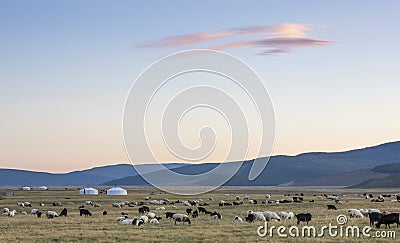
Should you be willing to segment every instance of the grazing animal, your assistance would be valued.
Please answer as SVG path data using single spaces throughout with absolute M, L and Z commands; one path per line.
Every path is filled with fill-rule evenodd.
M 127 219 L 122 219 L 124 220 L 120 221 L 121 224 L 126 225 L 131 225 L 135 224 L 134 221 L 137 220 L 136 218 L 132 219 L 125 218 Z
M 154 219 L 151 219 L 149 223 L 152 224 L 159 224 L 159 220 L 156 218 L 152 218 Z
M 364 215 L 359 211 L 361 210 L 355 209 L 349 209 L 348 212 L 348 216 L 349 214 L 350 218 L 364 218 Z
M 101 207 L 101 204 L 97 203 L 96 203 L 92 206 L 97 207 Z
M 235 216 L 233 220 L 233 222 L 243 222 L 243 219 L 241 217 L 237 216 Z
M 126 215 L 118 217 L 114 220 L 118 221 L 122 221 L 126 219 L 128 219 L 128 215 Z
M 48 218 L 51 219 L 49 218 L 59 217 L 59 216 L 56 212 L 52 211 L 47 211 L 46 214 L 47 218 Z
M 337 210 L 336 206 L 334 205 L 327 205 L 327 209 L 330 210 Z
M 156 214 L 152 212 L 148 212 L 147 211 L 146 216 L 150 219 L 156 218 Z
M 62 203 L 60 202 L 55 202 L 54 201 L 53 206 L 62 206 Z
M 252 204 L 258 204 L 258 201 L 256 200 L 249 200 L 249 203 Z
M 165 207 L 159 207 L 154 210 L 165 210 Z
M 42 212 L 38 211 L 37 210 L 36 215 L 38 218 L 41 218 Z
M 186 211 L 187 214 L 190 215 L 192 214 L 192 209 L 191 208 L 187 208 Z
M 281 219 L 275 212 L 265 211 L 264 213 L 263 211 L 264 218 L 265 216 L 266 221 L 270 221 L 275 220 L 280 221 Z
M 194 218 L 198 218 L 199 213 L 198 212 L 196 209 L 192 214 L 193 219 Z
M 292 212 L 279 212 L 278 215 L 279 217 L 285 219 L 285 220 L 289 220 L 293 218 L 294 218 L 294 213 Z
M 359 210 L 361 213 L 361 215 L 362 213 L 364 217 L 368 217 L 369 215 L 369 210 L 367 209 L 361 209 L 363 208 L 359 209 Z
M 214 219 L 222 219 L 222 215 L 221 214 L 217 212 L 214 212 L 210 215 L 213 216 Z
M 150 211 L 149 207 L 145 206 L 143 206 L 138 209 L 139 214 L 144 214 L 148 212 L 150 212 Z
M 80 209 L 80 216 L 85 215 L 85 217 L 88 216 L 92 216 L 91 212 L 89 210 L 85 209 Z
M 200 213 L 205 213 L 208 211 L 203 207 L 198 207 L 199 214 Z
M 102 213 L 104 216 L 108 214 L 108 212 L 107 211 L 103 211 L 103 213 Z
M 378 227 L 379 229 L 382 224 L 386 225 L 387 228 L 390 228 L 390 224 L 392 224 L 396 223 L 396 224 L 398 228 L 400 223 L 399 220 L 399 213 L 389 213 L 391 214 L 383 215 L 379 221 L 376 225 L 377 229 Z
M 186 221 L 189 224 L 191 224 L 190 217 L 189 219 L 188 215 L 177 213 L 173 215 L 174 222 L 176 225 L 176 222 L 182 222 L 183 225 Z
M 60 216 L 64 216 L 67 217 L 67 209 L 65 208 L 61 211 Z
M 370 212 L 369 215 L 370 222 L 370 226 L 373 226 L 375 222 L 379 222 L 383 215 L 382 213 L 374 212 Z
M 300 224 L 300 222 L 306 222 L 308 226 L 308 222 L 311 221 L 312 217 L 313 216 L 309 213 L 301 213 L 296 215 L 295 215 L 297 219 L 297 224 Z
M 32 209 L 31 212 L 32 215 L 36 215 L 36 213 L 40 210 L 36 209 Z
M 145 224 L 149 222 L 149 218 L 147 216 L 143 215 L 139 218 L 138 225 L 139 226 L 143 224 Z
M 113 208 L 114 207 L 121 208 L 122 207 L 121 204 L 117 203 L 112 203 Z
M 176 214 L 171 212 L 167 212 L 165 214 L 167 219 L 168 218 L 173 218 L 173 215 Z

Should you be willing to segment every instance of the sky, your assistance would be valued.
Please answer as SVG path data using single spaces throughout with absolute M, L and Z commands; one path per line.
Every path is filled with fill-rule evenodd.
M 124 146 L 122 126 L 124 104 L 130 88 L 144 69 L 162 57 L 181 51 L 197 48 L 211 48 L 231 54 L 248 64 L 259 76 L 267 88 L 274 106 L 276 131 L 275 144 L 272 154 L 294 155 L 311 151 L 341 151 L 400 140 L 400 81 L 399 56 L 400 31 L 398 27 L 400 3 L 395 1 L 164 1 L 8 1 L 0 0 L 0 167 L 55 172 L 63 172 L 103 165 L 129 162 Z M 210 116 L 211 122 L 221 119 L 211 113 L 207 115 L 188 117 L 189 121 L 182 129 L 192 130 L 191 121 Z M 196 132 L 183 140 L 190 147 L 198 146 L 199 139 Z M 187 78 L 193 83 L 203 82 L 202 77 Z M 169 163 L 174 158 L 160 156 Z M 222 137 L 230 133 L 222 128 Z

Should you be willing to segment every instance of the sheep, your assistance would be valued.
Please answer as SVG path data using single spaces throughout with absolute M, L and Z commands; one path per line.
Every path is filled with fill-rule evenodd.
M 198 207 L 199 214 L 201 212 L 206 213 L 207 210 L 203 207 Z
M 85 215 L 85 217 L 88 216 L 92 216 L 91 212 L 89 210 L 85 209 L 80 209 L 80 216 Z
M 97 207 L 101 207 L 101 204 L 97 203 L 96 203 L 92 206 Z
M 327 195 L 326 198 L 332 200 L 339 200 L 339 196 L 331 195 Z
M 124 215 L 124 216 L 117 217 L 115 220 L 119 222 L 124 221 L 122 220 L 128 219 L 128 215 Z
M 23 207 L 24 209 L 25 205 L 23 202 L 22 202 L 17 202 L 17 206 Z
M 192 206 L 189 202 L 184 202 L 183 205 L 187 207 Z
M 154 218 L 152 219 L 151 219 L 149 223 L 152 224 L 159 224 L 159 223 L 158 219 Z
M 130 219 L 126 218 L 127 219 L 120 220 L 119 222 L 124 225 L 130 225 L 134 224 L 135 217 L 134 219 Z
M 91 201 L 86 201 L 86 205 L 90 205 L 93 206 L 93 202 Z
M 367 209 L 361 209 L 363 208 L 359 209 L 359 210 L 363 215 L 364 217 L 368 217 L 369 213 L 369 210 Z
M 186 211 L 186 212 L 189 216 L 190 214 L 191 216 L 192 210 L 191 208 L 187 208 Z
M 165 210 L 165 207 L 159 207 L 154 210 Z
M 3 208 L 3 213 L 7 213 L 7 215 L 10 211 L 9 208 Z
M 148 212 L 147 211 L 146 216 L 151 219 L 156 218 L 156 214 L 152 212 Z
M 118 203 L 112 203 L 113 208 L 114 207 L 121 208 L 121 205 Z
M 222 215 L 221 214 L 217 212 L 214 212 L 210 215 L 213 216 L 214 219 L 222 219 Z
M 42 207 L 44 206 L 44 203 L 42 203 L 38 204 Z
M 103 211 L 102 215 L 103 213 L 103 217 L 104 216 L 108 214 L 108 212 L 107 211 Z
M 258 204 L 257 200 L 249 200 L 249 203 L 252 204 Z
M 170 207 L 176 209 L 178 207 L 174 205 L 173 205 Z
M 167 212 L 165 214 L 167 219 L 168 218 L 173 218 L 173 215 L 176 214 L 171 212 Z
M 190 218 L 187 216 L 189 215 L 177 213 L 173 215 L 173 217 L 175 225 L 176 225 L 177 220 L 178 222 L 182 222 L 184 225 L 184 222 L 188 222 L 186 223 L 191 224 Z
M 62 203 L 60 202 L 55 202 L 54 201 L 53 206 L 62 206 Z
M 279 211 L 278 216 L 286 220 L 289 220 L 293 218 L 294 217 L 294 213 L 292 212 L 280 212 Z
M 243 222 L 243 219 L 241 217 L 237 216 L 235 216 L 233 220 L 233 222 L 239 222 L 239 223 Z
M 14 217 L 17 212 L 15 211 L 17 210 L 12 210 L 8 212 L 8 216 L 10 217 Z
M 64 216 L 67 217 L 67 209 L 65 208 L 61 211 L 60 216 Z
M 370 212 L 368 216 L 369 216 L 370 222 L 370 226 L 373 226 L 375 222 L 379 222 L 383 215 L 382 213 L 374 212 Z
M 42 212 L 38 211 L 37 210 L 36 215 L 38 218 L 41 218 Z
M 219 201 L 219 206 L 225 206 L 226 201 L 222 200 Z
M 337 210 L 336 206 L 334 205 L 327 205 L 327 210 Z
M 192 214 L 192 216 L 193 218 L 197 218 L 199 214 L 197 210 L 195 210 Z
M 312 217 L 313 216 L 309 213 L 301 213 L 297 215 L 295 215 L 297 219 L 297 224 L 300 224 L 300 222 L 306 222 L 308 226 L 308 222 L 311 221 Z
M 50 218 L 59 217 L 59 216 L 56 212 L 52 211 L 47 211 L 46 214 L 47 218 L 52 219 Z
M 146 212 L 150 212 L 150 211 L 149 207 L 145 206 L 143 206 L 139 208 L 138 209 L 139 214 L 145 214 Z
M 377 209 L 370 209 L 368 210 L 370 213 L 373 212 L 381 213 L 381 211 Z
M 138 226 L 143 225 L 141 224 L 145 224 L 149 222 L 149 218 L 146 216 L 144 215 L 139 218 Z
M 264 213 L 263 211 L 264 218 L 265 216 L 266 221 L 270 221 L 275 220 L 280 221 L 281 219 L 275 212 L 265 211 Z
M 32 207 L 31 203 L 29 202 L 24 202 L 23 205 L 24 203 L 25 207 Z
M 391 213 L 387 215 L 383 215 L 379 221 L 376 225 L 377 228 L 381 228 L 379 227 L 383 224 L 387 225 L 386 226 L 386 228 L 390 228 L 390 224 L 396 223 L 398 228 L 400 223 L 399 218 L 399 213 Z
M 246 221 L 248 222 L 261 221 L 265 222 L 266 220 L 265 216 L 263 212 L 253 212 L 252 210 L 248 210 L 247 213 Z
M 349 214 L 350 218 L 364 218 L 364 215 L 359 211 L 361 210 L 355 209 L 349 209 L 348 212 L 348 216 Z
M 270 194 L 266 194 L 266 199 L 270 199 L 271 197 L 271 195 Z

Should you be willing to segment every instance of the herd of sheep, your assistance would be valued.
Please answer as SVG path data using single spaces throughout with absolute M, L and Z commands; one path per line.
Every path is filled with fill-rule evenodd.
M 193 219 L 199 218 L 199 214 L 208 215 L 216 220 L 222 220 L 222 213 L 215 211 L 208 211 L 207 208 L 213 204 L 213 198 L 192 200 L 182 200 L 171 201 L 166 198 L 152 201 L 150 197 L 145 197 L 143 202 L 133 202 L 125 201 L 112 203 L 112 208 L 137 207 L 138 216 L 130 218 L 128 214 L 123 212 L 114 220 L 123 225 L 132 225 L 139 226 L 147 224 L 158 224 L 165 216 L 165 220 L 172 219 L 174 223 L 191 224 Z M 253 223 L 258 221 L 263 222 L 287 220 L 297 219 L 297 225 L 304 221 L 307 225 L 312 219 L 312 215 L 308 211 L 296 214 L 292 212 L 255 211 L 251 210 L 247 210 L 247 212 L 243 212 L 243 218 L 238 215 L 233 216 L 232 222 L 238 223 L 245 222 Z M 382 224 L 390 228 L 391 224 L 399 225 L 399 213 L 388 212 L 386 211 L 382 212 L 376 208 L 366 209 L 358 209 L 353 208 L 347 209 L 347 213 L 350 218 L 369 218 L 371 226 L 375 225 L 378 229 Z M 218 201 L 218 207 L 226 207 L 245 204 L 250 205 L 260 204 L 257 200 L 251 199 L 246 194 L 241 197 L 236 195 L 235 200 L 230 202 L 223 200 Z M 286 195 L 285 199 L 275 200 L 271 200 L 271 195 L 267 194 L 261 204 L 303 203 L 303 193 L 294 196 Z M 35 215 L 40 219 L 43 214 L 50 219 L 69 215 L 66 207 L 59 214 L 53 210 L 41 212 L 38 208 L 31 209 L 30 214 Z M 367 194 L 363 193 L 362 197 L 369 199 L 372 203 L 379 202 L 383 202 L 388 198 L 394 202 L 400 202 L 400 194 L 391 195 L 387 194 L 374 198 L 372 194 Z M 86 205 L 82 205 L 78 208 L 80 216 L 93 216 L 89 209 L 84 208 L 89 206 L 98 208 L 103 206 L 99 203 L 95 203 L 91 201 L 85 201 Z M 329 201 L 335 202 L 336 205 L 343 204 L 339 195 L 314 195 L 314 199 L 308 201 L 311 203 L 324 198 Z M 14 217 L 18 214 L 29 214 L 24 211 L 11 210 L 8 208 L 3 208 L 3 216 Z M 23 208 L 31 208 L 33 203 L 27 202 L 18 202 L 17 206 Z M 177 209 L 186 208 L 184 212 L 165 212 L 166 208 Z M 338 210 L 334 204 L 327 204 L 327 210 Z M 52 206 L 62 206 L 62 202 L 53 202 Z M 102 216 L 108 215 L 108 211 L 103 211 Z M 151 205 L 155 206 L 154 211 L 149 210 Z M 38 206 L 45 206 L 41 202 Z M 74 203 L 68 202 L 69 205 Z

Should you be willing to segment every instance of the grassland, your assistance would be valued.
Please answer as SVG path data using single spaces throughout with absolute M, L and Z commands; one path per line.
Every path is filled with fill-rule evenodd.
M 320 238 L 281 238 L 275 234 L 272 238 L 268 236 L 263 238 L 257 235 L 257 228 L 263 223 L 233 223 L 232 219 L 237 215 L 244 219 L 247 210 L 251 209 L 255 211 L 291 211 L 298 213 L 309 211 L 313 216 L 310 224 L 317 228 L 330 223 L 337 226 L 336 217 L 340 214 L 346 214 L 348 208 L 377 208 L 383 211 L 400 212 L 400 203 L 387 200 L 382 203 L 373 203 L 353 194 L 367 192 L 366 190 L 347 189 L 286 188 L 257 187 L 259 188 L 222 188 L 206 194 L 194 196 L 183 196 L 168 194 L 153 188 L 128 188 L 128 196 L 84 195 L 79 195 L 77 189 L 73 188 L 66 190 L 62 188 L 45 191 L 34 190 L 30 191 L 14 190 L 14 196 L 4 197 L 0 200 L 0 208 L 6 207 L 20 211 L 27 211 L 28 215 L 17 214 L 14 218 L 0 217 L 0 242 L 119 242 L 195 242 L 199 241 L 216 242 L 254 242 L 258 241 L 279 242 L 308 242 L 312 241 L 321 242 L 349 242 L 361 240 L 365 242 L 375 242 L 379 241 L 396 242 L 396 239 L 387 239 L 367 238 L 362 236 L 358 239 L 351 237 L 334 237 L 327 236 Z M 185 212 L 186 207 L 181 204 L 177 204 L 178 209 L 173 209 L 169 204 L 164 211 L 157 211 L 163 218 L 158 225 L 152 225 L 148 224 L 143 226 L 122 225 L 115 221 L 116 217 L 120 216 L 122 212 L 128 213 L 130 217 L 139 216 L 137 207 L 114 208 L 110 205 L 114 202 L 129 201 L 143 201 L 146 196 L 156 199 L 168 198 L 170 201 L 200 198 L 212 204 L 205 207 L 210 211 L 219 211 L 223 217 L 221 221 L 202 214 L 189 225 L 178 224 L 174 225 L 172 220 L 164 218 L 164 212 Z M 237 206 L 218 207 L 218 201 L 222 199 L 231 202 L 235 200 L 235 195 L 249 195 L 251 199 L 255 199 L 260 202 L 265 199 L 265 193 L 271 194 L 273 200 L 286 198 L 282 195 L 289 192 L 293 194 L 304 192 L 304 203 L 256 205 L 245 204 Z M 59 213 L 65 206 L 68 210 L 68 217 L 63 217 L 51 219 L 37 217 L 29 214 L 31 208 L 22 208 L 16 205 L 20 201 L 28 201 L 32 203 L 32 207 L 42 211 L 53 210 Z M 335 203 L 326 199 L 318 199 L 313 194 L 332 194 L 346 195 L 341 198 L 342 204 L 337 204 L 338 211 L 328 211 L 325 205 Z M 93 217 L 80 217 L 78 207 L 87 200 L 102 204 L 100 208 L 85 206 L 93 213 Z M 361 228 L 370 224 L 368 219 L 357 219 L 349 218 L 346 225 L 355 225 Z M 295 220 L 274 222 L 268 224 L 270 225 L 289 227 L 296 224 Z M 396 193 L 400 190 L 376 190 L 371 192 L 375 195 L 381 193 Z M 54 207 L 51 203 L 61 201 L 64 205 L 60 207 Z M 400 237 L 399 229 L 394 226 L 396 237 Z M 152 211 L 159 206 L 149 205 Z M 109 213 L 105 216 L 101 215 L 104 210 Z M 206 200 L 210 197 L 214 198 L 213 202 Z M 40 208 L 39 204 L 44 202 L 45 206 Z M 373 235 L 376 228 L 369 232 Z M 314 198 L 314 203 L 308 202 Z M 72 201 L 73 205 L 66 204 Z M 229 194 L 228 198 L 224 194 Z M 381 230 L 385 230 L 384 226 Z

